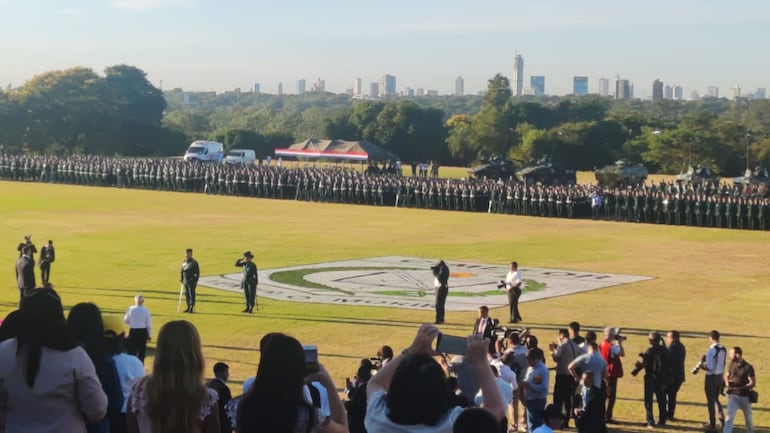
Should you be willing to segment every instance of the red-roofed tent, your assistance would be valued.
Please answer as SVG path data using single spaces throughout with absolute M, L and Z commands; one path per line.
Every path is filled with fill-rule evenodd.
M 319 159 L 342 160 L 363 161 L 372 160 L 376 161 L 393 160 L 397 160 L 398 156 L 370 142 L 365 141 L 326 140 L 311 139 L 294 144 L 286 148 L 275 148 L 275 157 L 287 157 L 311 159 Z

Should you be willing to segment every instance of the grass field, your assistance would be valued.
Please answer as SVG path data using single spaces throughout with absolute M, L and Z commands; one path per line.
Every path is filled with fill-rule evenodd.
M 0 235 L 6 246 L 0 256 L 7 269 L 6 290 L 0 291 L 0 316 L 16 308 L 17 297 L 12 270 L 16 246 L 28 232 L 39 249 L 47 239 L 54 239 L 58 257 L 52 268 L 52 280 L 68 308 L 84 300 L 97 303 L 105 313 L 121 314 L 138 291 L 144 293 L 158 329 L 164 321 L 182 318 L 194 321 L 202 336 L 208 366 L 220 360 L 230 364 L 232 378 L 238 382 L 255 373 L 259 357 L 256 347 L 262 335 L 275 330 L 292 334 L 307 344 L 317 343 L 322 361 L 341 386 L 345 377 L 354 375 L 359 358 L 373 356 L 380 345 L 388 344 L 398 351 L 408 344 L 419 323 L 433 321 L 433 312 L 349 306 L 303 304 L 260 299 L 260 312 L 252 316 L 241 314 L 242 295 L 200 287 L 197 313 L 191 316 L 176 312 L 179 271 L 185 247 L 193 247 L 203 275 L 238 272 L 232 263 L 246 250 L 252 250 L 261 269 L 355 258 L 398 255 L 504 264 L 514 259 L 526 266 L 654 276 L 654 280 L 522 304 L 526 324 L 534 329 L 544 347 L 557 336 L 555 329 L 577 319 L 587 330 L 619 325 L 628 330 L 626 370 L 630 371 L 649 330 L 680 329 L 688 350 L 687 369 L 695 364 L 708 345 L 705 335 L 711 329 L 721 330 L 725 346 L 740 345 L 758 373 L 760 400 L 754 411 L 755 425 L 766 431 L 770 420 L 768 400 L 770 337 L 768 270 L 770 263 L 767 233 L 462 213 L 357 206 L 39 184 L 0 182 Z M 695 431 L 707 417 L 702 376 L 689 376 L 681 391 L 680 420 L 666 430 Z M 628 375 L 620 380 L 617 412 L 621 432 L 643 429 L 642 378 Z M 469 333 L 476 313 L 449 312 L 443 331 L 454 334 Z M 506 316 L 502 308 L 491 313 L 493 317 Z

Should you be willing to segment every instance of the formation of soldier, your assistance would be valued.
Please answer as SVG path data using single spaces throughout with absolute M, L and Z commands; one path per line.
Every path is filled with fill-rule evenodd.
M 592 204 L 602 203 L 593 213 L 594 217 L 616 221 L 760 230 L 767 230 L 766 218 L 770 213 L 770 204 L 765 189 L 724 184 L 683 184 L 674 182 L 618 188 L 604 188 L 594 185 L 529 185 L 512 180 L 464 179 L 440 179 L 421 172 L 416 176 L 401 176 L 398 170 L 377 170 L 373 164 L 363 173 L 351 167 L 290 167 L 271 165 L 237 165 L 209 164 L 172 159 L 128 159 L 83 155 L 65 157 L 4 155 L 0 159 L 0 178 L 7 180 L 28 181 L 173 191 L 324 202 L 342 203 L 567 218 L 588 218 L 592 216 Z

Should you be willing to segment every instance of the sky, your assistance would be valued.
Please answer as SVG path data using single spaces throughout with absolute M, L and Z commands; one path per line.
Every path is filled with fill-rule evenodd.
M 525 84 L 533 74 L 546 76 L 546 94 L 564 94 L 572 92 L 572 76 L 588 75 L 590 92 L 597 92 L 599 77 L 614 79 L 618 74 L 634 83 L 636 97 L 651 97 L 653 81 L 658 78 L 667 84 L 681 84 L 687 97 L 694 90 L 704 95 L 708 86 L 719 86 L 721 96 L 729 96 L 729 89 L 738 84 L 744 93 L 770 85 L 770 0 L 479 0 L 381 0 L 123 0 L 0 0 L 0 85 L 17 87 L 39 73 L 78 66 L 90 67 L 101 74 L 108 65 L 127 64 L 143 69 L 152 83 L 165 89 L 180 88 L 191 91 L 249 90 L 258 82 L 263 93 L 275 93 L 280 81 L 287 93 L 296 92 L 296 80 L 306 78 L 308 89 L 318 78 L 325 79 L 327 91 L 344 92 L 360 76 L 366 89 L 385 74 L 396 75 L 398 91 L 407 87 L 433 89 L 452 95 L 456 77 L 464 77 L 466 95 L 486 88 L 487 80 L 499 72 L 511 78 L 514 54 L 523 55 Z

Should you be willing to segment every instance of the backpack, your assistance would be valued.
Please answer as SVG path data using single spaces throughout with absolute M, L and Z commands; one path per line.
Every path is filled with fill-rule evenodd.
M 662 346 L 657 346 L 653 351 L 653 357 L 651 366 L 652 368 L 652 374 L 655 380 L 660 384 L 667 385 L 671 382 L 672 376 L 672 368 L 670 354 L 668 350 Z

